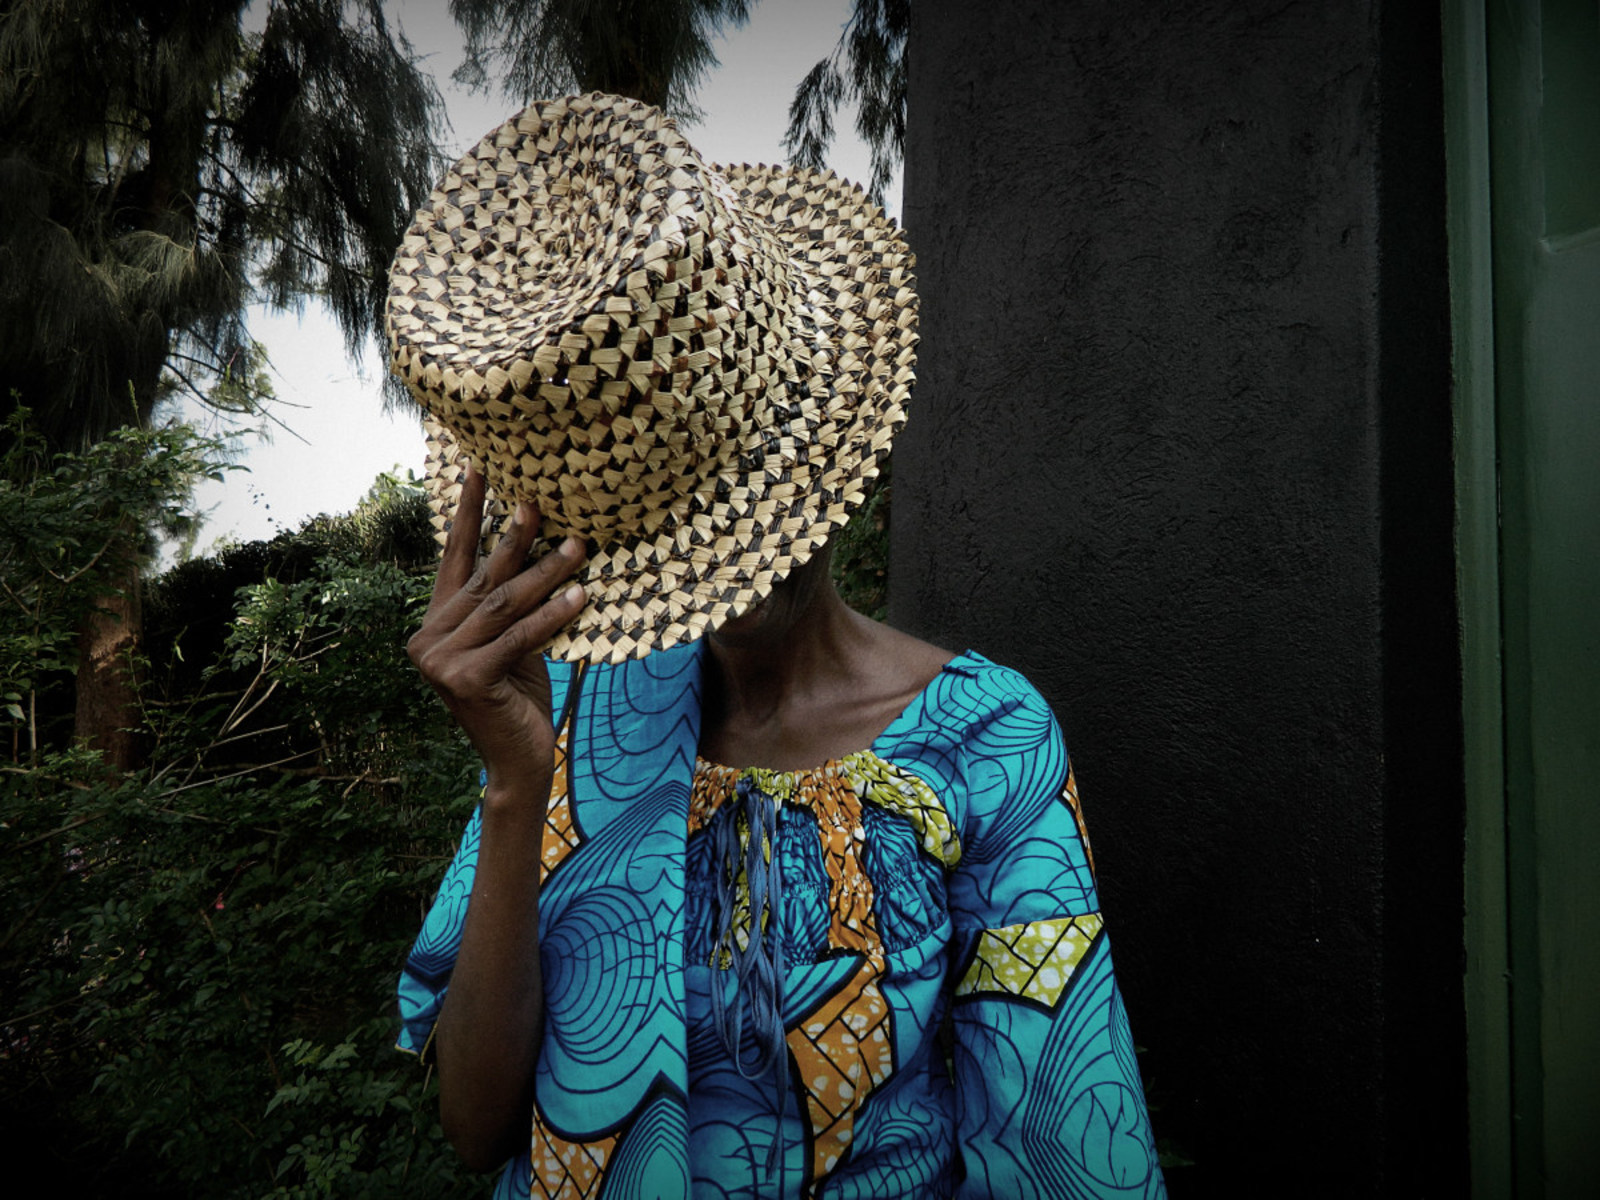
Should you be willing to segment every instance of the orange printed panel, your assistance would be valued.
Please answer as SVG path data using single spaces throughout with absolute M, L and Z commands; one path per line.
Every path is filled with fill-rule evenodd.
M 884 967 L 881 959 L 865 959 L 847 984 L 786 1036 L 805 1092 L 813 1145 L 812 1178 L 822 1178 L 839 1163 L 853 1140 L 854 1114 L 873 1090 L 887 1079 L 892 1069 L 892 1013 L 876 982 Z
M 691 836 L 703 828 L 728 794 L 732 792 L 737 776 L 737 772 L 703 763 L 698 763 L 692 781 L 688 815 L 688 832 Z
M 549 875 L 579 843 L 580 839 L 572 818 L 569 799 L 568 774 L 567 731 L 563 728 L 556 744 L 553 763 L 554 770 L 542 841 L 540 871 L 541 886 Z
M 1090 869 L 1091 875 L 1095 875 L 1094 858 L 1071 765 L 1069 761 L 1067 778 L 1063 790 L 1063 798 L 1074 816 Z
M 531 1155 L 532 1195 L 550 1200 L 576 1200 L 599 1195 L 606 1166 L 613 1152 L 618 1137 L 613 1135 L 588 1143 L 567 1141 L 543 1125 L 535 1110 Z
M 865 840 L 861 802 L 845 776 L 830 770 L 819 775 L 816 787 L 807 798 L 816 814 L 824 864 L 830 883 L 830 927 L 828 935 L 830 947 L 872 955 L 883 954 L 873 912 L 873 887 L 861 865 L 858 852 Z

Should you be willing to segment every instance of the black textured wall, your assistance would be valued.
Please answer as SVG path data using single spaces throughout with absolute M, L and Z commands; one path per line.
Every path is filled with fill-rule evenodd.
M 1464 1196 L 1466 1164 L 1461 954 L 1462 780 L 1453 565 L 1440 60 L 1437 6 L 1203 1 L 1157 4 L 918 0 L 914 8 L 904 213 L 923 295 L 922 343 L 912 421 L 896 449 L 891 621 L 956 649 L 967 644 L 1028 672 L 1055 705 L 1067 732 L 1101 865 L 1101 887 L 1135 1031 L 1158 1103 L 1156 1129 L 1198 1162 L 1168 1175 L 1175 1195 Z

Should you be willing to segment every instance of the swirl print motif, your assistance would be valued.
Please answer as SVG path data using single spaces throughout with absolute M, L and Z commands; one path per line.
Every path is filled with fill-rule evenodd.
M 1059 732 L 1046 704 L 1023 678 L 972 653 L 957 656 L 869 748 L 808 772 L 731 769 L 697 760 L 700 647 L 691 646 L 612 667 L 551 668 L 561 727 L 542 858 L 540 932 L 547 1005 L 529 1153 L 507 1164 L 496 1197 L 883 1197 L 1158 1198 L 1165 1194 L 1098 900 L 1077 791 Z M 472 884 L 479 831 L 473 818 L 401 977 L 402 1047 L 424 1054 L 447 987 Z M 733 966 L 754 953 L 760 969 L 742 974 Z

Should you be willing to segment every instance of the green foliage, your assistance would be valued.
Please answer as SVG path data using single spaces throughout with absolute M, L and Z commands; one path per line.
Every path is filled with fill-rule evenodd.
M 210 407 L 220 412 L 245 414 L 261 410 L 275 395 L 268 369 L 269 364 L 266 347 L 251 338 L 223 363 L 211 386 L 208 399 Z
M 82 622 L 98 602 L 119 591 L 154 547 L 145 530 L 180 536 L 195 520 L 187 505 L 194 483 L 201 478 L 220 479 L 223 444 L 179 423 L 146 430 L 123 427 L 83 453 L 49 453 L 27 407 L 17 407 L 0 426 L 0 509 L 7 517 L 0 525 L 0 698 L 14 762 L 25 743 L 30 754 L 40 748 L 40 695 L 77 670 L 77 639 Z
M 447 1196 L 483 1194 L 446 1146 L 414 1064 L 393 1052 L 393 978 L 477 791 L 471 753 L 403 657 L 403 642 L 428 594 L 434 552 L 416 482 L 383 477 L 357 511 L 180 567 L 147 589 L 151 626 L 139 716 L 151 753 L 140 771 L 120 775 L 40 725 L 69 692 L 77 627 L 149 552 L 146 529 L 184 535 L 188 484 L 217 472 L 221 446 L 179 426 L 139 431 L 162 396 L 185 389 L 221 409 L 253 411 L 268 391 L 261 353 L 241 325 L 245 305 L 326 295 L 353 344 L 376 325 L 392 245 L 436 174 L 430 143 L 437 101 L 374 0 L 271 0 L 258 34 L 243 32 L 243 3 L 65 1 L 0 5 L 0 389 L 5 389 L 0 478 L 0 706 L 15 738 L 0 774 L 0 1135 L 69 1194 L 214 1197 Z M 460 3 L 455 8 L 524 14 L 507 24 L 480 21 L 476 62 L 524 56 L 528 69 L 571 70 L 573 84 L 639 94 L 685 115 L 720 24 L 745 19 L 744 1 L 616 5 L 607 48 L 566 39 L 564 66 L 526 54 L 529 16 L 563 5 Z M 882 495 L 841 536 L 836 568 L 852 602 L 881 612 Z
M 396 968 L 439 870 L 441 855 L 470 810 L 475 790 L 466 752 L 432 723 L 433 745 L 395 779 L 377 782 L 255 771 L 233 776 L 168 772 L 108 783 L 83 764 L 56 759 L 0 788 L 0 816 L 13 849 L 3 886 L 4 911 L 19 915 L 0 969 L 13 1007 L 5 1013 L 0 1081 L 7 1110 L 24 1098 L 56 1110 L 53 1134 L 111 1169 L 135 1154 L 171 1194 L 218 1196 L 400 1194 L 405 1177 L 449 1181 L 457 1169 L 408 1061 L 393 1051 L 392 995 Z M 446 1187 L 427 1185 L 419 1194 L 450 1195 Z
M 844 601 L 859 612 L 880 621 L 886 619 L 888 591 L 889 514 L 892 488 L 889 465 L 886 461 L 867 501 L 834 537 L 831 568 L 834 583 Z
M 151 637 L 152 668 L 143 699 L 151 757 L 145 770 L 115 777 L 92 754 L 69 750 L 0 771 L 0 990 L 0 1126 L 51 1168 L 56 1183 L 71 1194 L 228 1197 L 481 1196 L 486 1186 L 464 1172 L 438 1129 L 432 1087 L 422 1087 L 415 1062 L 394 1050 L 394 977 L 477 793 L 474 757 L 404 656 L 403 644 L 430 590 L 433 555 L 403 563 L 383 554 L 398 541 L 418 547 L 424 531 L 411 482 L 386 478 L 351 516 L 318 519 L 253 554 L 233 552 L 256 571 L 228 600 L 203 664 L 178 673 L 162 657 L 198 657 L 199 639 Z M 185 578 L 209 578 L 190 563 Z
M 429 724 L 437 705 L 395 653 L 419 622 L 428 600 L 427 582 L 386 563 L 366 566 L 330 556 L 307 579 L 289 585 L 273 579 L 242 589 L 237 617 L 226 643 L 227 665 L 236 671 L 254 666 L 258 672 L 220 732 L 228 735 L 261 691 L 276 686 L 316 740 L 299 751 L 331 770 L 388 775 L 403 769 L 418 726 Z M 370 664 L 386 660 L 412 686 L 396 687 L 393 678 L 376 691 Z
M 421 480 L 409 471 L 404 478 L 387 472 L 380 475 L 353 512 L 335 517 L 320 516 L 308 523 L 293 540 L 302 545 L 320 545 L 323 553 L 336 552 L 374 562 L 388 562 L 407 568 L 434 568 L 439 548 L 434 538 L 426 494 Z

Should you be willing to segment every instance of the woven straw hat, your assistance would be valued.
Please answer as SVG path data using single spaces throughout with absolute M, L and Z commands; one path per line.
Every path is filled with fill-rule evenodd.
M 467 459 L 484 471 L 499 519 L 520 499 L 543 513 L 539 553 L 569 533 L 588 540 L 589 559 L 578 576 L 590 598 L 581 616 L 545 649 L 556 658 L 622 661 L 699 636 L 754 606 L 857 508 L 905 416 L 917 341 L 911 255 L 898 229 L 858 189 L 827 172 L 706 164 L 659 109 L 599 93 L 535 103 L 491 133 L 449 170 L 407 232 L 392 269 L 387 318 L 394 369 L 427 411 L 429 491 L 441 540 L 459 495 Z

